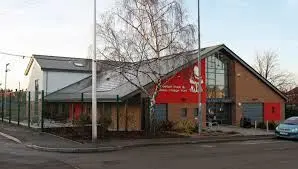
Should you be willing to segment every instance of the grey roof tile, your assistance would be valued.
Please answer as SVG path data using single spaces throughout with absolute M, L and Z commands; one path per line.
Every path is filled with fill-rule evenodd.
M 39 55 L 33 55 L 33 56 L 42 69 L 49 70 L 57 70 L 72 71 L 91 72 L 92 68 L 92 60 L 90 59 L 81 58 L 61 57 L 57 56 Z M 106 70 L 112 68 L 116 65 L 120 64 L 119 62 L 113 61 L 101 60 L 96 61 L 98 62 L 97 70 Z
M 97 98 L 102 99 L 116 99 L 117 95 L 121 98 L 139 89 L 138 88 L 125 79 L 120 73 L 116 70 L 118 65 L 114 65 L 114 69 L 106 70 L 100 74 L 97 78 Z M 53 93 L 47 96 L 46 99 L 50 101 L 56 101 L 65 99 L 67 100 L 71 99 L 76 100 L 80 100 L 81 96 L 80 92 L 84 94 L 85 99 L 90 99 L 92 90 L 91 85 L 91 77 L 88 77 L 61 90 Z M 176 69 L 197 58 L 197 50 L 186 52 L 179 54 L 166 56 L 162 58 L 160 65 L 162 65 L 160 72 L 162 76 L 166 75 Z M 140 71 L 147 72 L 147 76 L 143 74 L 139 75 L 138 78 L 134 77 L 130 77 L 132 82 L 145 86 L 152 82 L 152 77 L 154 80 L 154 74 L 149 70 L 151 69 L 155 70 L 158 69 L 155 59 L 152 59 L 140 67 Z M 221 45 L 217 45 L 201 49 L 201 54 L 202 56 L 206 54 L 220 46 Z M 109 62 L 101 63 L 106 64 L 111 64 Z

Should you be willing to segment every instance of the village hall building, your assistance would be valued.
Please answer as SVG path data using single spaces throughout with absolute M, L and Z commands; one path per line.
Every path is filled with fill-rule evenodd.
M 222 45 L 212 46 L 201 49 L 201 73 L 202 81 L 199 80 L 198 61 L 198 54 L 197 50 L 164 57 L 160 60 L 162 67 L 159 68 L 163 76 L 162 86 L 157 96 L 156 101 L 155 116 L 160 120 L 167 120 L 176 122 L 183 119 L 195 120 L 198 113 L 198 96 L 199 84 L 202 88 L 202 102 L 203 126 L 205 126 L 208 112 L 215 112 L 217 121 L 221 124 L 234 125 L 239 125 L 241 117 L 245 116 L 257 122 L 270 121 L 279 121 L 284 119 L 286 96 L 226 46 Z M 54 74 L 52 82 L 45 78 L 42 78 L 39 90 L 46 90 L 45 87 L 53 89 L 52 91 L 46 93 L 45 99 L 47 103 L 47 113 L 53 116 L 60 116 L 69 120 L 78 118 L 81 113 L 91 114 L 91 60 L 74 58 L 69 59 L 51 56 L 35 55 L 29 63 L 44 72 L 50 71 Z M 119 122 L 119 128 L 123 130 L 126 126 L 131 130 L 143 130 L 148 122 L 148 107 L 149 101 L 147 96 L 138 88 L 124 78 L 120 73 L 115 70 L 120 63 L 105 61 L 98 61 L 97 91 L 98 113 L 111 116 L 112 122 L 110 129 L 116 129 L 117 125 L 117 111 L 119 116 L 122 117 Z M 141 74 L 137 79 L 132 78 L 131 81 L 135 82 L 139 81 L 146 89 L 154 88 L 151 78 Z M 154 59 L 141 66 L 141 70 L 147 70 L 149 66 L 155 66 L 156 61 Z M 36 82 L 36 76 L 29 77 L 31 82 Z M 30 75 L 30 64 L 25 72 Z M 54 90 L 51 86 L 59 86 L 60 82 L 62 85 Z M 125 118 L 129 118 L 128 122 L 125 122 Z M 57 77 L 60 72 L 61 78 Z

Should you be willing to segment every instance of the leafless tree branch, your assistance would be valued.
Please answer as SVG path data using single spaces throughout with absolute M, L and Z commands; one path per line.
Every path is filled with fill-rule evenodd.
M 265 78 L 279 89 L 284 92 L 288 91 L 294 87 L 296 85 L 294 77 L 294 74 L 293 74 L 289 72 L 280 70 L 280 67 L 278 57 L 279 57 L 277 53 L 271 50 L 268 50 L 262 53 L 257 53 L 255 60 L 254 68 L 255 68 L 257 72 Z
M 171 59 L 171 57 L 163 57 L 169 55 L 176 58 L 176 53 L 181 53 L 195 49 L 195 26 L 187 22 L 186 14 L 183 10 L 181 0 L 123 0 L 119 7 L 101 17 L 97 26 L 97 35 L 100 40 L 99 53 L 101 58 L 125 63 L 119 66 L 117 70 L 126 80 L 139 89 L 151 99 L 151 106 L 150 113 L 152 113 L 158 93 L 162 86 L 162 80 L 166 72 L 175 68 L 183 62 L 190 61 L 186 58 L 180 59 Z M 152 89 L 145 89 L 144 85 L 149 82 L 154 84 Z

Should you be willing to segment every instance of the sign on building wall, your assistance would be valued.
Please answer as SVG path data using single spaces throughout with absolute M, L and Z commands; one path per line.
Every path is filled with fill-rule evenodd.
M 156 103 L 198 103 L 198 92 L 202 90 L 202 103 L 206 103 L 206 76 L 205 59 L 202 59 L 201 64 L 201 76 L 200 78 L 198 65 L 197 63 L 190 66 L 177 73 L 171 77 L 163 81 L 162 87 L 160 90 L 156 99 Z

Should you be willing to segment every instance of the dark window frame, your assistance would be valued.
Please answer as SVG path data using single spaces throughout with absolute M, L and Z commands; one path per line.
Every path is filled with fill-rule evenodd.
M 193 111 L 193 113 L 194 117 L 198 117 L 199 111 L 199 109 L 198 108 L 194 108 Z
M 187 117 L 188 112 L 187 108 L 181 108 L 180 111 L 180 117 L 185 118 Z

